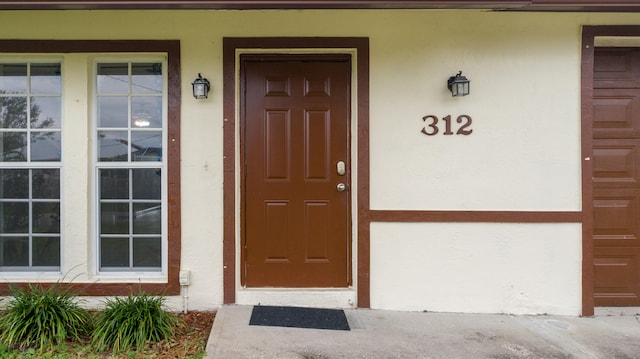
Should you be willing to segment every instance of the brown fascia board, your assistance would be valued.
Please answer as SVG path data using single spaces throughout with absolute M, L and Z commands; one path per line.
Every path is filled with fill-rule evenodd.
M 0 10 L 10 10 L 101 9 L 480 9 L 518 11 L 557 11 L 628 12 L 640 12 L 640 0 L 526 0 L 351 0 L 0 0 Z
M 580 11 L 603 12 L 636 12 L 640 11 L 640 0 L 555 0 L 532 0 L 530 5 L 519 10 L 538 11 Z
M 19 0 L 0 0 L 0 9 L 21 10 L 54 9 L 466 9 L 510 9 L 521 8 L 530 4 L 531 0 L 413 0 Z

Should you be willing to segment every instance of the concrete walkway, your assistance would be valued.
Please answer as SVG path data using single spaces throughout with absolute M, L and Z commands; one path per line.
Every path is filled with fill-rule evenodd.
M 342 331 L 254 326 L 248 325 L 252 310 L 252 306 L 223 306 L 218 310 L 207 347 L 207 358 L 283 358 L 303 358 L 310 359 L 333 358 L 515 358 L 640 358 L 640 317 L 635 312 L 625 315 L 616 310 L 589 318 L 546 316 L 527 316 L 402 312 L 360 309 L 344 310 L 352 331 Z

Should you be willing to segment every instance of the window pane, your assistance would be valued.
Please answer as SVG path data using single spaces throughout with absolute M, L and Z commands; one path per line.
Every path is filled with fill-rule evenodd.
M 32 186 L 33 192 L 32 197 L 35 199 L 60 199 L 60 169 L 32 169 Z
M 128 119 L 128 97 L 103 97 L 98 97 L 98 127 L 127 127 Z
M 0 169 L 0 176 L 1 180 L 0 185 L 0 198 L 6 199 L 9 198 L 13 198 L 28 199 L 29 193 L 29 171 L 26 169 Z
M 4 132 L 0 134 L 0 160 L 6 162 L 11 162 L 26 161 L 27 149 L 27 134 L 24 132 Z
M 155 93 L 160 94 L 162 91 L 162 65 L 159 63 L 136 63 L 132 65 L 132 93 Z
M 5 162 L 4 167 L 10 167 L 12 162 L 47 161 L 61 161 L 62 102 L 61 95 L 62 90 L 61 63 L 44 63 L 28 64 L 0 64 L 0 129 L 5 129 L 0 134 L 0 162 Z M 21 169 L 4 168 L 0 169 L 0 198 L 6 201 L 0 203 L 0 234 L 17 233 L 11 237 L 0 237 L 0 266 L 25 267 L 20 269 L 30 270 L 33 266 L 48 267 L 59 267 L 60 263 L 60 169 L 42 168 L 28 168 L 22 164 Z M 38 236 L 33 233 L 52 233 L 53 235 Z
M 128 161 L 128 144 L 127 131 L 98 131 L 99 145 L 99 161 Z
M 129 199 L 129 169 L 102 169 L 99 171 L 100 175 L 100 199 Z
M 32 266 L 37 266 L 60 267 L 60 237 L 33 237 L 32 242 L 33 247 Z
M 30 119 L 32 128 L 46 128 L 59 129 L 61 122 L 61 97 L 31 97 L 31 117 Z
M 163 210 L 161 165 L 164 129 L 163 117 L 164 109 L 164 91 L 162 63 L 120 63 L 116 64 L 100 63 L 97 75 L 98 86 L 96 128 L 97 134 L 97 143 L 100 211 L 100 267 L 108 270 L 117 268 L 159 271 L 162 267 L 162 218 Z M 112 161 L 132 162 L 129 168 L 103 163 Z M 148 168 L 149 164 L 158 168 Z
M 134 238 L 133 243 L 133 267 L 154 267 L 158 268 L 161 267 L 161 242 L 160 238 Z
M 132 144 L 131 148 L 132 154 L 132 161 L 148 161 L 157 162 L 162 160 L 162 131 L 131 131 L 131 138 Z
M 32 221 L 33 233 L 50 233 L 48 234 L 60 233 L 60 203 L 50 203 L 34 202 L 32 205 L 33 217 Z
M 155 96 L 153 97 L 132 97 L 132 109 L 131 128 L 162 128 L 162 98 Z
M 129 234 L 129 207 L 128 203 L 103 203 L 100 205 L 101 209 L 101 234 Z
M 29 264 L 29 241 L 27 237 L 0 237 L 0 249 L 2 252 L 0 256 L 0 266 L 14 266 L 27 267 Z
M 128 78 L 128 63 L 108 63 L 106 64 L 98 64 L 97 72 L 98 72 L 97 81 L 98 79 L 97 87 L 98 93 L 129 93 Z
M 157 203 L 135 203 L 133 207 L 134 208 L 133 219 L 133 230 L 134 234 L 161 234 L 161 205 Z
M 31 64 L 31 93 L 46 94 L 60 94 L 61 84 L 61 71 L 60 64 Z
M 133 185 L 132 199 L 154 199 L 161 200 L 161 178 L 159 169 L 148 169 L 132 169 Z
M 27 64 L 0 64 L 0 93 L 14 94 L 17 93 L 27 93 Z
M 25 129 L 27 126 L 27 97 L 0 97 L 0 128 L 20 128 Z
M 100 267 L 129 267 L 129 238 L 109 238 L 101 237 L 100 254 Z
M 31 161 L 60 161 L 61 157 L 61 136 L 60 132 L 47 132 L 33 131 L 31 134 Z
M 29 219 L 29 207 L 27 202 L 0 202 L 0 233 L 28 233 Z

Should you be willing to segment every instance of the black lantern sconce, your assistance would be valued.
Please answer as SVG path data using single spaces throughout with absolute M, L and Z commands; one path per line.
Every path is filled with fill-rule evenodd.
M 199 73 L 197 78 L 192 83 L 193 90 L 193 94 L 194 98 L 199 99 L 207 99 L 208 97 L 208 93 L 210 89 L 210 82 Z
M 469 87 L 470 89 L 470 81 L 464 76 L 462 76 L 462 71 L 459 71 L 456 75 L 449 78 L 447 82 L 447 87 L 451 92 L 453 97 L 465 96 L 470 93 Z

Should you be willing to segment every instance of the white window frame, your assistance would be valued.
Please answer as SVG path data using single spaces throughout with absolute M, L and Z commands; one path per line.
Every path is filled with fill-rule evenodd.
M 29 229 L 27 234 L 30 250 L 29 257 L 30 267 L 0 267 L 0 272 L 4 276 L 23 278 L 40 277 L 60 277 L 65 266 L 63 253 L 65 244 L 64 227 L 65 220 L 64 213 L 64 154 L 65 98 L 65 69 L 64 58 L 60 56 L 29 54 L 1 54 L 0 59 L 0 64 L 28 64 L 27 74 L 28 80 L 31 76 L 31 64 L 48 64 L 55 63 L 60 65 L 60 129 L 48 129 L 35 132 L 60 132 L 60 161 L 31 161 L 31 141 L 29 140 L 27 148 L 27 161 L 21 162 L 0 162 L 0 169 L 20 169 L 29 170 L 29 199 L 25 202 L 29 203 Z M 32 205 L 34 201 L 32 197 L 32 178 L 31 169 L 57 169 L 59 173 L 59 197 L 58 201 L 60 209 L 59 218 L 60 226 L 58 235 L 60 243 L 59 260 L 60 266 L 32 266 L 32 241 L 34 237 L 32 225 Z M 30 108 L 32 94 L 31 89 L 31 82 L 27 80 L 27 93 L 16 95 L 16 97 L 27 96 L 27 106 Z M 28 110 L 27 128 L 26 132 L 28 137 L 32 133 L 29 118 L 30 114 Z M 41 97 L 53 97 L 53 94 L 35 94 Z M 0 129 L 0 132 L 14 132 L 16 129 Z M 39 202 L 46 203 L 51 201 L 41 200 L 35 200 Z
M 91 89 L 90 99 L 91 103 L 91 162 L 93 179 L 92 184 L 92 218 L 93 238 L 92 243 L 93 249 L 93 270 L 95 277 L 118 278 L 118 280 L 137 280 L 142 277 L 150 279 L 159 278 L 166 278 L 168 271 L 168 183 L 167 178 L 168 120 L 168 63 L 166 54 L 122 53 L 115 55 L 99 55 L 91 56 L 91 75 L 90 79 Z M 156 62 L 162 64 L 162 160 L 157 162 L 136 162 L 132 161 L 120 162 L 98 162 L 98 151 L 99 143 L 97 134 L 99 128 L 97 123 L 98 103 L 97 79 L 98 63 L 143 63 Z M 161 168 L 161 267 L 157 270 L 149 270 L 130 268 L 109 268 L 101 269 L 100 258 L 100 222 L 99 175 L 99 169 L 135 169 L 138 168 Z M 127 132 L 131 133 L 131 124 L 128 120 Z M 131 109 L 129 105 L 128 112 L 129 119 L 131 116 Z M 131 97 L 130 89 L 127 96 Z M 134 235 L 130 232 L 129 237 Z M 130 227 L 132 222 L 130 217 Z M 134 255 L 130 251 L 130 256 Z

